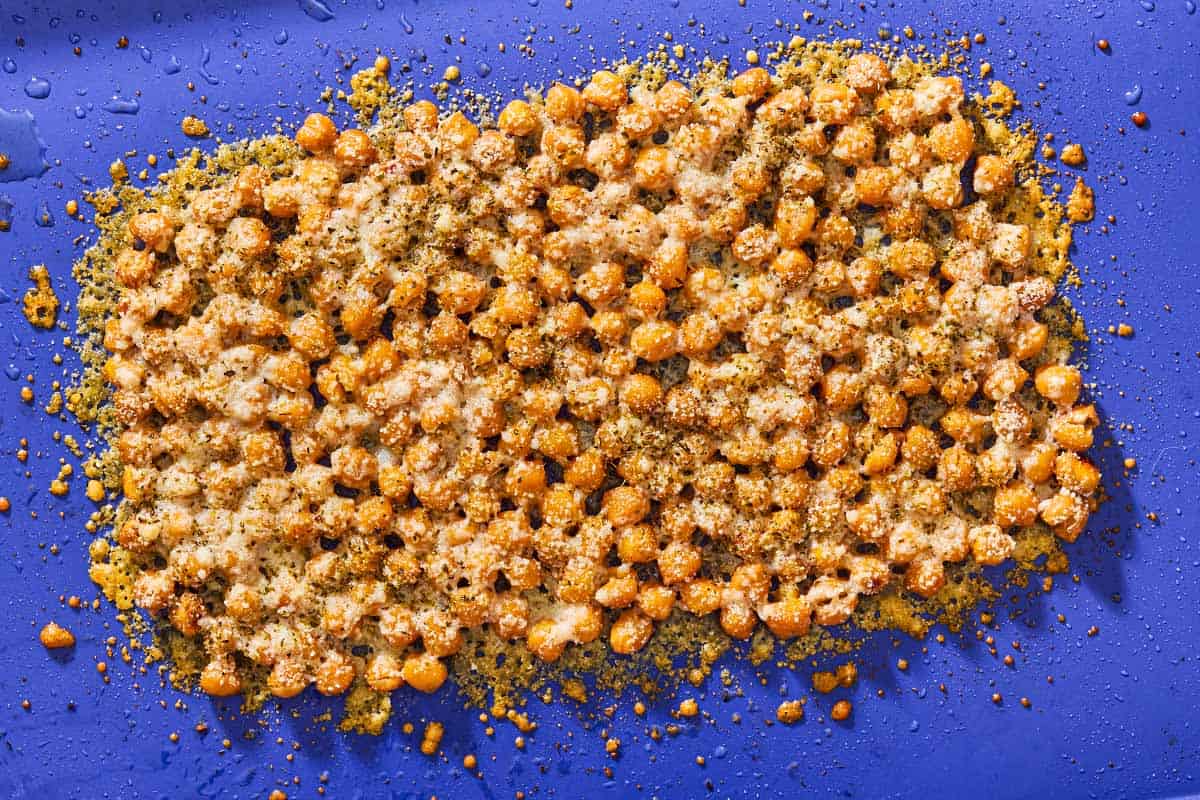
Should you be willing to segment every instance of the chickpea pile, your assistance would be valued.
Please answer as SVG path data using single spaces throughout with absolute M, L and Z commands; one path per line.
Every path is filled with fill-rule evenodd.
M 199 683 L 211 695 L 238 693 L 249 664 L 268 670 L 272 694 L 343 693 L 358 676 L 377 691 L 438 689 L 467 630 L 487 626 L 547 661 L 605 635 L 616 653 L 638 652 L 671 613 L 716 614 L 728 635 L 743 640 L 762 622 L 782 639 L 848 621 L 860 598 L 889 587 L 930 598 L 945 584 L 947 563 L 999 564 L 1011 556 L 1018 530 L 1043 525 L 1070 542 L 1085 528 L 1101 475 L 1084 457 L 1098 417 L 1037 313 L 1055 296 L 1054 283 L 1030 269 L 1033 233 L 1001 213 L 1015 182 L 1013 164 L 988 149 L 954 76 L 898 79 L 878 56 L 855 54 L 835 81 L 804 84 L 755 68 L 696 92 L 673 80 L 653 89 L 598 71 L 581 90 L 556 83 L 540 101 L 511 101 L 490 130 L 422 101 L 406 107 L 398 130 L 338 130 L 327 116 L 311 114 L 294 137 L 306 154 L 280 175 L 252 165 L 174 206 L 136 214 L 115 267 L 120 306 L 105 328 L 125 501 L 113 538 L 138 563 L 135 603 L 201 643 L 210 658 Z

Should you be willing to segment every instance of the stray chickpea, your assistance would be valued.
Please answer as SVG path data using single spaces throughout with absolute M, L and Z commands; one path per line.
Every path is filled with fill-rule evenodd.
M 324 114 L 315 113 L 309 115 L 297 132 L 295 137 L 297 144 L 311 152 L 318 153 L 328 149 L 333 145 L 337 137 L 337 130 L 332 120 Z

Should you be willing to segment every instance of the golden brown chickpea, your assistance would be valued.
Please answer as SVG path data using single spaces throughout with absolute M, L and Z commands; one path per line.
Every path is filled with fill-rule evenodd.
M 650 499 L 646 490 L 632 486 L 618 486 L 605 493 L 602 505 L 607 518 L 614 527 L 622 527 L 632 525 L 639 522 L 650 512 Z
M 1010 162 L 1000 156 L 986 154 L 980 156 L 977 160 L 974 173 L 973 186 L 976 193 L 983 195 L 988 195 L 1006 191 L 1012 187 L 1014 183 L 1013 168 Z
M 734 95 L 738 97 L 746 97 L 752 102 L 760 99 L 767 94 L 771 87 L 771 78 L 767 70 L 759 67 L 746 70 L 734 77 L 731 83 L 731 88 Z
M 705 578 L 696 578 L 682 584 L 679 588 L 679 605 L 690 613 L 699 616 L 704 616 L 718 610 L 721 606 L 721 588 L 712 580 Z
M 582 99 L 606 112 L 614 112 L 627 102 L 628 94 L 624 81 L 612 72 L 601 70 L 593 74 L 589 82 L 582 92 Z
M 175 228 L 170 218 L 165 214 L 158 212 L 143 212 L 131 217 L 128 226 L 130 232 L 134 237 L 143 241 L 148 248 L 161 253 L 169 249 L 175 235 Z
M 403 112 L 404 121 L 408 130 L 419 132 L 432 132 L 437 129 L 438 119 L 438 109 L 431 101 L 421 100 L 405 108 Z
M 271 236 L 270 231 L 262 221 L 253 217 L 239 217 L 232 220 L 227 229 L 224 241 L 227 246 L 243 258 L 250 259 L 260 258 L 268 254 L 271 248 Z
M 315 688 L 321 695 L 334 696 L 342 694 L 347 691 L 357 675 L 353 664 L 349 657 L 337 651 L 332 651 L 325 657 L 317 668 L 315 676 Z
M 280 658 L 275 662 L 268 676 L 267 685 L 270 692 L 276 697 L 285 699 L 294 697 L 300 694 L 309 683 L 309 679 L 299 661 L 290 657 Z
M 333 145 L 337 135 L 337 128 L 331 119 L 324 114 L 314 113 L 308 116 L 295 135 L 296 142 L 302 147 L 312 153 L 318 153 L 328 149 Z
M 654 410 L 661 401 L 663 394 L 661 385 L 657 379 L 649 375 L 635 374 L 628 377 L 622 385 L 620 395 L 621 401 L 630 407 L 636 413 L 645 414 Z
M 1049 365 L 1038 370 L 1035 377 L 1035 386 L 1039 394 L 1059 405 L 1066 406 L 1073 405 L 1080 393 L 1082 385 L 1082 380 L 1079 371 L 1074 367 L 1066 365 Z
M 658 362 L 674 356 L 678 351 L 678 332 L 674 324 L 665 320 L 652 320 L 643 323 L 633 330 L 630 336 L 630 347 L 637 356 L 651 362 Z
M 667 545 L 658 555 L 657 562 L 661 578 L 665 584 L 673 585 L 687 580 L 697 573 L 701 565 L 701 556 L 698 548 L 685 542 L 675 541 Z
M 564 472 L 564 481 L 586 492 L 597 490 L 603 481 L 605 473 L 604 459 L 601 453 L 593 448 L 582 453 L 574 459 Z
M 442 122 L 439 128 L 439 138 L 452 148 L 465 152 L 475 143 L 479 136 L 479 128 L 460 112 L 455 112 Z
M 655 145 L 641 149 L 634 163 L 634 177 L 638 186 L 651 191 L 664 191 L 672 185 L 676 168 L 674 155 L 666 148 Z
M 873 53 L 860 53 L 853 56 L 847 64 L 845 71 L 847 83 L 859 93 L 873 94 L 882 90 L 891 78 L 890 69 L 883 59 Z
M 778 234 L 780 244 L 786 248 L 797 248 L 807 240 L 811 234 L 817 218 L 816 205 L 810 196 L 801 200 L 783 199 L 778 204 L 775 211 L 774 231 Z
M 647 319 L 658 315 L 665 309 L 667 302 L 666 294 L 659 285 L 649 280 L 644 279 L 629 289 L 628 304 Z
M 1014 482 L 997 490 L 994 498 L 993 515 L 995 522 L 1003 528 L 1014 526 L 1027 526 L 1033 523 L 1037 515 L 1037 498 L 1032 489 L 1024 483 Z
M 654 629 L 653 621 L 638 610 L 627 610 L 621 614 L 613 624 L 610 633 L 610 643 L 614 652 L 621 654 L 632 654 L 642 649 L 653 635 Z
M 654 560 L 658 553 L 657 536 L 652 526 L 643 524 L 631 526 L 625 529 L 620 533 L 617 543 L 617 554 L 622 562 L 631 564 L 646 563 Z
M 1041 517 L 1054 531 L 1056 535 L 1068 542 L 1074 541 L 1086 526 L 1089 516 L 1088 508 L 1082 499 L 1065 490 L 1061 490 L 1042 505 Z
M 1072 452 L 1063 452 L 1056 457 L 1054 468 L 1054 473 L 1060 485 L 1081 495 L 1089 495 L 1094 492 L 1099 485 L 1101 476 L 1099 470 L 1089 462 Z
M 638 597 L 638 608 L 649 618 L 656 621 L 663 621 L 669 617 L 674 606 L 675 598 L 675 592 L 671 588 L 652 583 L 648 583 L 643 585 Z
M 235 695 L 241 691 L 241 684 L 232 659 L 226 656 L 215 658 L 208 662 L 202 670 L 199 681 L 200 688 L 209 695 L 215 697 L 229 697 Z
M 115 276 L 118 282 L 125 287 L 135 288 L 145 285 L 153 276 L 157 267 L 154 253 L 149 249 L 140 251 L 130 248 L 123 251 L 118 255 L 115 266 Z
M 391 692 L 405 684 L 402 665 L 397 657 L 387 652 L 376 652 L 368 658 L 364 674 L 364 678 L 369 686 L 374 690 L 380 692 Z
M 812 615 L 811 607 L 807 599 L 800 597 L 791 597 L 763 605 L 760 609 L 759 614 L 763 621 L 778 638 L 785 639 L 802 636 L 808 632 Z
M 373 143 L 366 133 L 357 129 L 349 129 L 342 132 L 338 137 L 334 146 L 334 157 L 340 167 L 349 170 L 360 170 L 373 164 L 377 159 L 378 155 Z
M 563 170 L 568 170 L 583 166 L 586 149 L 586 143 L 582 129 L 576 126 L 561 125 L 544 129 L 541 138 L 541 151 L 548 156 Z
M 529 628 L 526 639 L 526 645 L 531 652 L 544 662 L 549 663 L 557 661 L 565 649 L 566 641 L 559 636 L 556 623 L 548 618 L 537 621 Z
M 406 656 L 401 672 L 401 676 L 406 683 L 419 691 L 426 693 L 431 693 L 437 690 L 446 680 L 448 673 L 447 668 L 439 659 L 426 653 Z
M 502 110 L 498 118 L 497 125 L 503 132 L 515 137 L 523 137 L 531 134 L 537 129 L 537 119 L 528 103 L 521 100 L 513 100 Z
M 659 113 L 667 120 L 677 120 L 687 113 L 691 106 L 693 97 L 690 90 L 678 81 L 672 80 L 664 84 L 655 94 L 655 106 Z
M 960 116 L 948 121 L 935 124 L 931 129 L 928 135 L 930 147 L 935 155 L 943 161 L 963 164 L 970 156 L 974 147 L 974 130 L 970 122 Z

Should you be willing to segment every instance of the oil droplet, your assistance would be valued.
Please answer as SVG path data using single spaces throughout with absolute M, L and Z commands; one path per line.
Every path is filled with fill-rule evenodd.
M 172 75 L 179 73 L 182 69 L 182 65 L 178 58 L 173 54 L 169 56 L 168 63 L 164 66 L 163 70 L 165 74 Z
M 25 94 L 32 99 L 45 99 L 50 95 L 51 87 L 49 81 L 36 76 L 32 76 L 24 87 Z
M 53 227 L 55 223 L 55 219 L 50 209 L 47 201 L 43 199 L 38 205 L 35 217 L 35 223 L 40 227 L 48 228 Z
M 376 6 L 377 10 L 384 10 L 385 6 L 385 0 L 376 0 Z
M 16 381 L 20 376 L 20 371 L 15 364 L 10 363 L 6 366 L 5 371 L 6 376 L 11 380 Z
M 34 116 L 27 110 L 11 111 L 0 109 L 0 149 L 9 159 L 8 167 L 0 171 L 0 182 L 12 182 L 42 175 L 50 166 L 45 158 L 46 146 L 38 133 Z
M 73 110 L 74 116 L 78 119 L 85 119 L 87 112 L 83 107 L 76 105 Z
M 139 45 L 139 53 L 143 61 L 148 64 L 151 63 L 153 55 L 150 49 L 143 45 Z
M 476 72 L 479 77 L 485 78 L 490 75 L 492 68 L 488 63 L 481 61 L 476 64 Z
M 1124 93 L 1124 100 L 1127 105 L 1134 105 L 1138 103 L 1142 96 L 1142 89 L 1140 85 L 1134 84 L 1132 88 Z
M 109 113 L 130 115 L 138 113 L 140 106 L 139 102 L 135 99 L 131 98 L 114 97 L 102 104 L 101 108 Z
M 324 22 L 334 19 L 334 14 L 330 8 L 323 0 L 298 0 L 300 7 L 306 15 L 318 21 Z
M 403 13 L 400 16 L 400 22 L 405 33 L 410 35 L 414 33 L 414 28 L 412 24 Z
M 281 30 L 275 34 L 273 38 L 274 42 L 278 45 L 282 45 L 286 43 L 289 38 L 289 33 L 285 30 Z
M 2 64 L 3 71 L 8 74 L 13 74 L 17 71 L 17 66 L 15 62 L 12 58 L 5 58 Z
M 1192 0 L 1185 0 L 1185 8 L 1186 12 L 1190 15 L 1195 13 L 1197 7 L 1195 2 Z

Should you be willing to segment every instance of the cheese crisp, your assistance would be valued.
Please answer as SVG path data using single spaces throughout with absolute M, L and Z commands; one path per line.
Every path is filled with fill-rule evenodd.
M 306 155 L 273 172 L 257 164 L 132 216 L 114 268 L 120 299 L 103 332 L 125 493 L 113 538 L 134 568 L 134 602 L 203 645 L 202 689 L 217 696 L 241 691 L 249 667 L 267 671 L 272 694 L 343 693 L 359 676 L 376 691 L 438 689 L 467 630 L 486 626 L 553 662 L 570 646 L 606 637 L 615 653 L 640 651 L 670 614 L 716 615 L 730 637 L 748 638 L 761 622 L 782 639 L 848 621 L 861 597 L 891 590 L 932 598 L 945 584 L 948 563 L 1001 564 L 1014 553 L 1014 535 L 1036 528 L 1072 542 L 1085 528 L 1101 475 L 1084 457 L 1098 415 L 1080 400 L 1081 378 L 1038 315 L 1056 294 L 1053 281 L 1032 267 L 1043 241 L 1007 209 L 1021 177 L 967 107 L 959 78 L 916 74 L 862 52 L 823 77 L 758 68 L 692 88 L 595 73 L 581 90 L 556 83 L 538 100 L 511 102 L 488 130 L 422 101 L 403 109 L 403 125 L 339 132 L 327 116 L 311 114 L 294 137 Z

